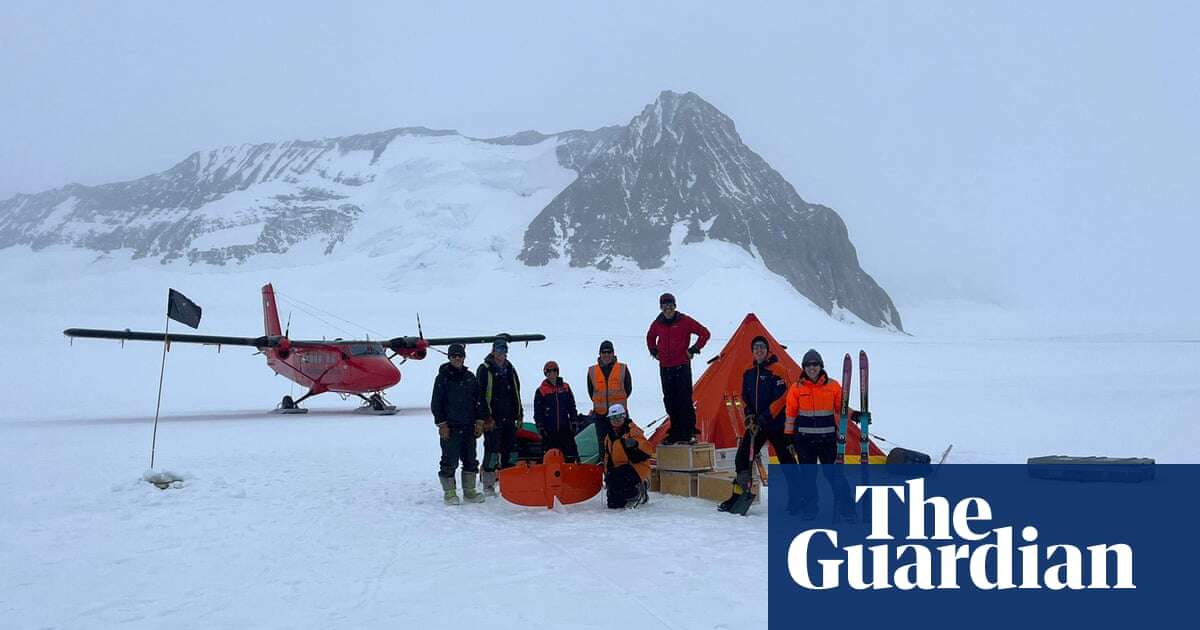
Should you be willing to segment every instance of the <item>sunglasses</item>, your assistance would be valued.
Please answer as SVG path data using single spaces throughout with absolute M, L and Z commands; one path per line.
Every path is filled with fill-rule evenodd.
M 600 354 L 611 354 L 615 353 L 611 350 L 603 350 L 605 351 L 601 351 Z
M 806 368 L 811 367 L 821 367 L 821 363 L 815 363 L 809 362 L 811 363 L 806 363 L 802 366 Z
M 550 375 L 548 374 L 554 373 L 556 374 L 560 371 L 557 369 L 548 369 L 544 371 L 544 374 Z
M 448 355 L 450 359 L 461 358 L 465 358 L 465 354 L 452 354 Z
M 660 303 L 660 307 L 663 308 L 675 308 L 676 304 L 677 303 L 671 302 L 663 302 L 665 303 Z

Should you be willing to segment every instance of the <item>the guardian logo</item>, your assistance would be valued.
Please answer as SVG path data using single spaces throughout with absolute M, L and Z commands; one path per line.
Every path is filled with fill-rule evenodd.
M 907 541 L 951 541 L 943 545 L 881 543 L 868 546 L 858 544 L 840 548 L 837 531 L 830 529 L 808 529 L 793 538 L 787 549 L 787 569 L 794 583 L 806 589 L 825 590 L 841 587 L 844 573 L 846 584 L 857 590 L 877 589 L 924 590 L 960 589 L 960 579 L 967 578 L 975 588 L 986 590 L 1005 589 L 1133 589 L 1133 550 L 1128 544 L 1099 544 L 1086 546 L 1086 553 L 1077 546 L 1064 544 L 1038 545 L 1038 529 L 1030 524 L 1020 528 L 1020 538 L 1025 544 L 1014 547 L 1014 526 L 985 529 L 981 527 L 993 518 L 990 503 L 979 497 L 966 498 L 952 506 L 946 497 L 925 497 L 924 479 L 913 479 L 902 485 L 858 486 L 854 497 L 859 501 L 868 496 L 872 516 L 868 541 L 896 541 L 889 528 L 889 493 L 894 493 L 907 508 Z M 932 535 L 927 528 L 927 508 L 932 511 Z M 810 569 L 810 556 L 820 565 L 814 576 Z M 1109 560 L 1115 561 L 1115 575 L 1110 575 Z M 1019 582 L 1014 578 L 1019 569 Z

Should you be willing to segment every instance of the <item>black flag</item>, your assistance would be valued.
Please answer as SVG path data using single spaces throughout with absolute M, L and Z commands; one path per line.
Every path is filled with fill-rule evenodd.
M 169 289 L 167 317 L 193 328 L 198 328 L 201 318 L 202 311 L 201 307 L 182 294 L 173 289 Z

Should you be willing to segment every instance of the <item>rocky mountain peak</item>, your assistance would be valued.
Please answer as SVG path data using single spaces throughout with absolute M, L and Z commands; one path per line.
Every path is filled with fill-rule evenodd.
M 768 269 L 785 277 L 801 293 L 832 315 L 835 309 L 846 309 L 870 324 L 901 329 L 900 317 L 887 294 L 861 269 L 843 221 L 832 209 L 804 201 L 783 177 L 743 143 L 732 120 L 696 94 L 664 91 L 623 129 L 610 136 L 604 149 L 592 151 L 593 160 L 574 164 L 580 176 L 564 190 L 530 223 L 519 260 L 536 267 L 564 257 L 570 266 L 609 269 L 622 260 L 647 270 L 663 266 L 676 248 L 710 239 L 734 243 L 761 260 Z M 671 242 L 677 224 L 686 228 L 682 242 Z

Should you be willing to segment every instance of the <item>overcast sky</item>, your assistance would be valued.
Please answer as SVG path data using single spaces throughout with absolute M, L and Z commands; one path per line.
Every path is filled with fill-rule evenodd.
M 746 143 L 782 173 L 806 200 L 834 207 L 845 218 L 864 265 L 900 303 L 955 296 L 1020 305 L 1079 299 L 1097 309 L 1166 310 L 1182 317 L 1200 304 L 1195 293 L 1200 118 L 1200 10 L 1189 2 L 829 2 L 728 4 L 687 2 L 468 3 L 250 3 L 202 3 L 193 8 L 165 2 L 37 3 L 8 1 L 0 5 L 0 198 L 74 183 L 97 184 L 142 176 L 169 167 L 193 151 L 246 142 L 326 137 L 413 125 L 455 129 L 478 137 L 531 129 L 547 132 L 625 123 L 662 90 L 695 91 L 734 119 Z

